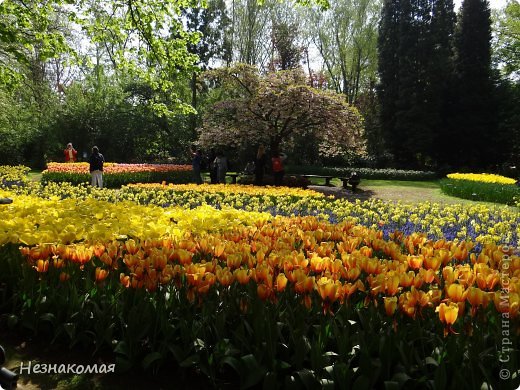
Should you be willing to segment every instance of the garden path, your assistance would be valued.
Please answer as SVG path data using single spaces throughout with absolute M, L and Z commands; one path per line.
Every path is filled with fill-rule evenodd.
M 387 201 L 398 201 L 410 203 L 417 203 L 425 201 L 448 204 L 462 203 L 466 204 L 479 203 L 483 203 L 453 197 L 443 194 L 440 188 L 409 187 L 388 185 L 383 186 L 379 185 L 365 185 L 361 184 L 359 188 L 354 192 L 350 189 L 344 189 L 340 187 L 332 187 L 312 185 L 307 188 L 329 195 L 333 195 L 335 198 L 346 199 L 350 201 L 361 200 L 367 200 L 372 198 L 381 199 Z

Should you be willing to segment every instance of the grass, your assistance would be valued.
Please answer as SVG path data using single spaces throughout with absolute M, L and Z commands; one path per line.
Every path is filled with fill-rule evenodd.
M 371 186 L 389 186 L 408 187 L 429 188 L 433 188 L 435 189 L 440 188 L 438 181 L 412 181 L 390 180 L 362 180 L 360 185 Z
M 39 182 L 41 179 L 42 175 L 42 171 L 38 170 L 31 170 L 28 174 L 29 180 L 35 182 Z

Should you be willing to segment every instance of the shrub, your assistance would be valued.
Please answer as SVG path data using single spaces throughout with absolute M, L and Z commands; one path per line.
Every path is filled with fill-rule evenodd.
M 338 177 L 348 176 L 355 171 L 361 176 L 361 179 L 384 180 L 398 180 L 421 181 L 435 180 L 438 178 L 436 172 L 426 171 L 398 170 L 394 169 L 385 169 L 355 168 L 356 167 L 348 168 L 326 167 L 308 166 L 288 166 L 286 170 L 291 174 L 305 174 L 326 175 Z

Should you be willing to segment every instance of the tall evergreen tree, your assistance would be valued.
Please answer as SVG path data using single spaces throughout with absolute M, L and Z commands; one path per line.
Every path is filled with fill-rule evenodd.
M 399 31 L 399 45 L 398 49 L 399 67 L 398 75 L 399 79 L 399 88 L 398 99 L 396 103 L 396 114 L 395 135 L 400 141 L 400 145 L 394 152 L 398 165 L 420 167 L 430 160 L 433 147 L 433 133 L 431 125 L 431 112 L 428 99 L 428 70 L 431 59 L 432 46 L 431 33 L 431 3 L 427 0 L 401 0 Z
M 436 144 L 444 138 L 449 120 L 448 110 L 451 100 L 448 93 L 451 86 L 453 70 L 453 41 L 455 17 L 452 0 L 387 0 L 384 5 L 379 34 L 379 66 L 380 84 L 378 89 L 382 131 L 388 150 L 394 155 L 395 161 L 400 166 L 424 168 L 430 168 L 440 156 Z
M 440 166 L 446 164 L 453 152 L 446 141 L 451 139 L 453 130 L 454 102 L 453 86 L 454 82 L 454 50 L 453 43 L 455 29 L 456 17 L 454 10 L 453 0 L 437 0 L 433 6 L 431 31 L 432 43 L 432 51 L 431 60 L 429 64 L 428 97 L 431 115 L 430 119 L 435 145 L 443 145 L 443 147 L 436 147 L 433 155 Z
M 380 108 L 380 116 L 381 132 L 383 136 L 383 140 L 388 150 L 393 153 L 398 149 L 399 141 L 395 136 L 395 121 L 396 103 L 398 98 L 399 88 L 399 81 L 398 77 L 399 63 L 398 53 L 399 38 L 400 0 L 385 0 L 382 11 L 381 21 L 379 26 L 378 45 L 379 60 L 378 65 L 378 70 L 380 82 L 377 88 Z
M 454 125 L 456 130 L 449 141 L 453 145 L 457 145 L 452 155 L 451 163 L 458 166 L 485 168 L 494 163 L 498 150 L 494 147 L 495 143 L 493 137 L 496 130 L 496 111 L 494 99 L 494 89 L 491 66 L 491 25 L 489 4 L 487 0 L 464 0 L 462 6 L 455 36 L 456 48 L 456 91 L 457 95 L 456 106 L 457 113 Z

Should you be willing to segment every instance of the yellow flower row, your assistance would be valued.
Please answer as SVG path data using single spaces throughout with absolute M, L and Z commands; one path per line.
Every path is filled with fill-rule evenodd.
M 123 236 L 141 239 L 155 239 L 165 236 L 182 236 L 186 230 L 197 232 L 224 231 L 238 225 L 254 225 L 259 221 L 265 221 L 271 217 L 265 213 L 246 212 L 232 209 L 216 210 L 207 205 L 193 210 L 186 210 L 181 207 L 165 209 L 152 205 L 148 206 L 138 205 L 127 200 L 116 204 L 91 198 L 83 199 L 43 199 L 28 195 L 13 196 L 10 192 L 0 191 L 0 196 L 12 196 L 14 200 L 13 204 L 0 206 L 0 246 L 9 243 L 23 243 L 29 245 L 48 242 L 65 244 L 78 241 L 105 241 Z
M 249 185 L 225 184 L 204 184 L 200 185 L 194 184 L 158 184 L 154 183 L 144 184 L 141 183 L 137 184 L 130 184 L 126 187 L 133 188 L 141 188 L 149 190 L 161 191 L 198 192 L 214 194 L 215 193 L 230 194 L 237 195 L 235 194 L 254 196 L 287 196 L 315 198 L 324 198 L 325 195 L 316 191 L 307 189 L 283 187 L 274 187 L 268 186 L 264 187 Z
M 374 199 L 366 201 L 349 202 L 343 199 L 333 200 L 310 193 L 303 196 L 269 196 L 280 190 L 290 194 L 291 189 L 268 188 L 256 189 L 245 186 L 222 185 L 180 186 L 126 186 L 117 191 L 105 189 L 100 190 L 87 186 L 73 186 L 67 183 L 51 183 L 36 189 L 25 188 L 26 193 L 32 192 L 44 198 L 55 198 L 55 203 L 59 203 L 58 198 L 73 198 L 86 199 L 90 197 L 111 202 L 129 201 L 142 204 L 153 204 L 159 206 L 181 206 L 185 208 L 191 208 L 206 204 L 240 209 L 256 212 L 267 212 L 285 215 L 318 215 L 333 222 L 349 220 L 371 228 L 383 230 L 386 235 L 396 230 L 403 230 L 405 234 L 420 231 L 433 237 L 453 239 L 468 239 L 480 243 L 505 243 L 516 245 L 520 236 L 520 219 L 517 209 L 505 206 L 482 204 L 459 204 L 445 205 L 427 202 L 412 204 L 392 203 Z M 234 191 L 258 191 L 268 196 L 254 196 Z M 176 191 L 169 188 L 192 188 L 188 191 Z M 214 188 L 219 193 L 209 193 Z M 60 207 L 58 204 L 49 207 Z M 297 191 L 293 194 L 303 194 Z
M 5 185 L 9 185 L 10 183 L 14 183 L 18 184 L 27 182 L 28 180 L 27 175 L 30 170 L 30 168 L 21 165 L 17 166 L 4 166 L 0 165 L 0 186 Z
M 479 174 L 471 173 L 452 173 L 447 175 L 448 178 L 458 180 L 464 180 L 482 182 L 486 183 L 507 184 L 515 184 L 517 180 L 500 175 L 483 173 Z

